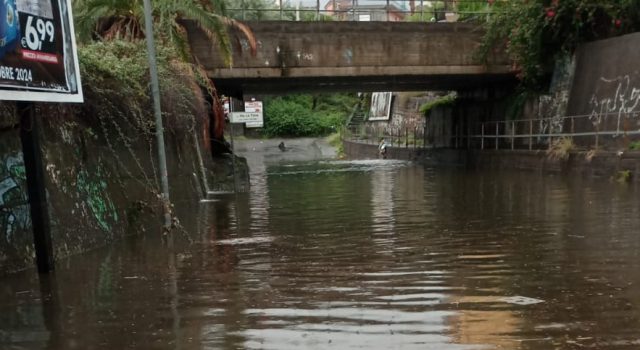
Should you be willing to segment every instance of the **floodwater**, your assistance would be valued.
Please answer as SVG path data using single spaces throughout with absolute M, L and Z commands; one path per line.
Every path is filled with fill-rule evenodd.
M 295 162 L 262 156 L 249 162 L 253 167 L 252 189 L 249 194 L 219 196 L 216 201 L 189 207 L 182 219 L 187 232 L 175 235 L 176 245 L 172 250 L 154 236 L 138 237 L 61 262 L 53 276 L 40 278 L 31 270 L 0 279 L 0 349 L 499 349 L 640 349 L 640 193 L 636 187 L 605 179 L 591 181 L 532 173 L 469 171 L 461 168 L 433 169 L 416 164 L 388 160 Z

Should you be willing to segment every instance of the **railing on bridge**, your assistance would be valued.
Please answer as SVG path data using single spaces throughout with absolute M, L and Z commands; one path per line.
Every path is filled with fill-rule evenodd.
M 302 0 L 277 0 L 272 7 L 254 7 L 254 3 L 248 0 L 239 0 L 237 5 L 227 9 L 227 13 L 230 17 L 242 20 L 278 20 L 301 21 L 419 21 L 442 22 L 469 21 L 486 20 L 487 16 L 494 11 L 494 0 L 437 0 L 433 1 L 423 0 L 316 0 L 315 6 L 301 6 Z

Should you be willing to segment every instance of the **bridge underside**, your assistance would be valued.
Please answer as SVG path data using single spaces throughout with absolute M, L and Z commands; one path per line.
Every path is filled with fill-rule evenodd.
M 506 73 L 479 74 L 409 75 L 383 76 L 318 77 L 299 77 L 227 78 L 212 78 L 215 85 L 222 94 L 239 97 L 245 94 L 269 94 L 278 95 L 303 92 L 366 92 L 389 91 L 424 91 L 433 90 L 441 91 L 464 90 L 496 86 L 510 86 L 516 83 L 515 75 Z

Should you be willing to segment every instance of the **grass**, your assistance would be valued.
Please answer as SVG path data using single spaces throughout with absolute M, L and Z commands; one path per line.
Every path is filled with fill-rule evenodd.
M 551 159 L 561 160 L 565 160 L 569 158 L 571 151 L 575 149 L 575 146 L 572 139 L 568 137 L 561 137 L 552 141 L 547 152 L 547 156 Z

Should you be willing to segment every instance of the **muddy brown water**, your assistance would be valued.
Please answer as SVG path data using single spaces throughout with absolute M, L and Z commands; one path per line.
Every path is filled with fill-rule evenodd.
M 252 190 L 249 194 L 219 196 L 217 202 L 179 205 L 187 233 L 176 235 L 176 247 L 170 250 L 156 235 L 148 234 L 60 262 L 54 275 L 40 278 L 31 270 L 0 279 L 0 349 L 546 349 L 640 349 L 640 198 L 638 188 L 602 179 L 592 181 L 519 172 L 484 172 L 461 169 L 432 169 L 410 163 L 391 161 L 321 161 L 302 163 L 280 161 L 254 169 Z

